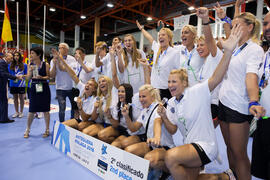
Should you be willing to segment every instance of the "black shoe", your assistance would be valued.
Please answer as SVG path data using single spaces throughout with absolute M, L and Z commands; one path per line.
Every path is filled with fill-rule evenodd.
M 5 121 L 0 121 L 0 123 L 13 123 L 15 121 L 13 120 L 8 119 Z

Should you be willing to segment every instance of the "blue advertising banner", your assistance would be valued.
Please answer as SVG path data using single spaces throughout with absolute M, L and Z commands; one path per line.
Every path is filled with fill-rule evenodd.
M 137 156 L 122 150 L 104 142 L 92 137 L 85 134 L 75 129 L 69 127 L 62 124 L 58 121 L 55 121 L 54 126 L 53 132 L 52 143 L 57 149 L 81 164 L 99 176 L 104 179 L 139 180 L 146 180 L 148 175 L 149 165 L 149 161 Z

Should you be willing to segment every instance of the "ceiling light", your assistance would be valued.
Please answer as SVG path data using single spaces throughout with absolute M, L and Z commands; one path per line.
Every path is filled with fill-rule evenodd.
M 0 10 L 0 13 L 5 13 L 5 11 L 4 10 Z
M 104 34 L 104 36 L 108 36 L 108 34 Z
M 152 18 L 151 17 L 147 17 L 147 21 L 152 21 Z
M 54 12 L 57 10 L 53 7 L 51 7 L 50 6 L 49 11 Z
M 111 8 L 115 6 L 111 3 L 107 3 L 107 7 Z
M 192 6 L 191 6 L 187 9 L 191 11 L 194 10 L 196 9 Z
M 82 19 L 86 19 L 86 16 L 85 15 L 81 15 L 80 18 Z

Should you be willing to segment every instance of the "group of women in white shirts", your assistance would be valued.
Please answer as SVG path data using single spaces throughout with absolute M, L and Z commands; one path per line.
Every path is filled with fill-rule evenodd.
M 80 95 L 76 100 L 81 118 L 68 120 L 63 123 L 108 143 L 149 160 L 151 168 L 159 169 L 172 175 L 174 179 L 204 179 L 199 174 L 203 166 L 215 160 L 219 154 L 213 120 L 219 115 L 221 129 L 227 148 L 229 163 L 230 167 L 239 179 L 251 179 L 249 161 L 247 155 L 247 147 L 249 127 L 249 122 L 252 118 L 249 111 L 258 116 L 264 115 L 264 109 L 254 102 L 258 102 L 258 72 L 263 56 L 263 49 L 256 43 L 258 32 L 258 22 L 252 13 L 243 13 L 234 19 L 230 35 L 227 40 L 221 42 L 223 50 L 218 48 L 212 35 L 207 8 L 199 8 L 196 15 L 202 19 L 204 37 L 197 38 L 196 29 L 191 25 L 185 26 L 182 30 L 182 45 L 173 46 L 173 32 L 167 28 L 162 28 L 159 32 L 157 41 L 137 22 L 138 27 L 149 41 L 154 52 L 152 69 L 148 64 L 143 51 L 137 49 L 135 38 L 131 35 L 126 35 L 122 44 L 119 38 L 115 38 L 108 54 L 104 53 L 105 45 L 97 46 L 97 55 L 95 59 L 96 67 L 106 69 L 106 74 L 99 77 L 97 83 L 93 78 L 83 84 L 63 58 L 59 54 L 58 61 L 63 64 L 80 91 Z M 175 147 L 172 136 L 179 129 L 183 137 L 183 145 Z M 233 178 L 231 173 L 228 177 Z

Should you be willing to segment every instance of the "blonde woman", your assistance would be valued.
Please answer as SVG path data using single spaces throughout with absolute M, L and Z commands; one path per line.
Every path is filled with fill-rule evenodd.
M 164 160 L 166 151 L 174 146 L 172 137 L 163 124 L 161 119 L 157 112 L 157 108 L 160 102 L 160 96 L 158 90 L 154 88 L 150 85 L 143 85 L 139 91 L 139 99 L 142 105 L 143 109 L 138 119 L 134 122 L 130 120 L 128 106 L 125 106 L 122 111 L 122 113 L 126 121 L 128 128 L 131 132 L 135 132 L 142 127 L 146 130 L 143 135 L 139 135 L 141 142 L 133 144 L 131 144 L 125 148 L 126 151 L 134 154 L 144 158 L 150 161 L 150 167 L 153 168 L 166 171 Z
M 118 131 L 115 129 L 118 125 L 118 121 L 115 121 L 113 117 L 112 116 L 111 111 L 116 105 L 118 100 L 117 99 L 117 94 L 114 94 L 112 90 L 113 85 L 112 81 L 109 77 L 105 76 L 100 76 L 100 77 L 98 81 L 98 88 L 96 101 L 94 104 L 94 109 L 92 114 L 91 115 L 91 120 L 95 121 L 95 124 L 92 125 L 88 127 L 83 130 L 83 133 L 87 134 L 91 136 L 97 136 L 99 139 L 104 141 L 110 143 L 119 135 Z
M 208 80 L 191 87 L 189 87 L 188 74 L 186 69 L 175 70 L 171 71 L 168 82 L 169 89 L 173 97 L 169 101 L 167 107 L 167 111 L 163 106 L 159 106 L 157 111 L 161 117 L 162 121 L 169 132 L 173 134 L 179 129 L 183 137 L 183 145 L 171 149 L 166 152 L 165 162 L 174 179 L 197 179 L 202 166 L 216 159 L 218 153 L 218 149 L 216 137 L 212 121 L 210 105 L 211 101 L 211 93 L 222 80 L 226 72 L 230 62 L 230 58 L 242 32 L 240 26 L 236 25 L 232 30 L 232 33 L 228 41 L 222 43 L 225 50 L 223 57 L 213 75 Z
M 262 111 L 261 107 L 258 104 L 259 98 L 258 75 L 259 67 L 263 60 L 264 52 L 262 48 L 258 45 L 260 33 L 260 23 L 253 14 L 247 12 L 237 16 L 236 16 L 231 25 L 241 25 L 243 28 L 243 33 L 240 37 L 238 44 L 233 53 L 226 77 L 225 77 L 220 89 L 219 98 L 219 115 L 220 125 L 227 149 L 230 169 L 232 169 L 236 174 L 238 179 L 248 180 L 251 179 L 250 168 L 250 162 L 247 155 L 247 146 L 249 135 L 249 124 L 253 117 L 250 115 L 249 111 L 258 113 Z
M 136 21 L 138 28 L 142 31 L 143 35 L 147 38 L 151 45 L 154 52 L 153 63 L 151 74 L 151 85 L 155 88 L 159 89 L 161 98 L 163 99 L 165 97 L 169 98 L 172 96 L 171 95 L 168 89 L 168 78 L 169 74 L 172 69 L 177 69 L 181 66 L 180 65 L 179 53 L 173 48 L 173 44 L 172 40 L 173 38 L 173 34 L 171 30 L 167 28 L 163 28 L 159 31 L 158 38 L 158 42 L 156 42 L 150 34 L 142 27 L 138 21 Z
M 203 82 L 211 77 L 220 61 L 221 60 L 223 55 L 222 51 L 218 48 L 212 34 L 211 28 L 209 24 L 210 20 L 209 17 L 209 13 L 207 8 L 202 7 L 197 9 L 197 16 L 201 18 L 203 23 L 203 30 L 204 36 L 202 36 L 198 39 L 197 44 L 197 51 L 200 57 L 204 59 L 204 62 L 202 66 L 198 76 L 199 82 Z M 217 118 L 218 114 L 218 96 L 220 87 L 220 83 L 211 93 L 211 98 L 212 96 L 211 105 L 212 118 L 214 121 L 215 128 L 218 124 Z

